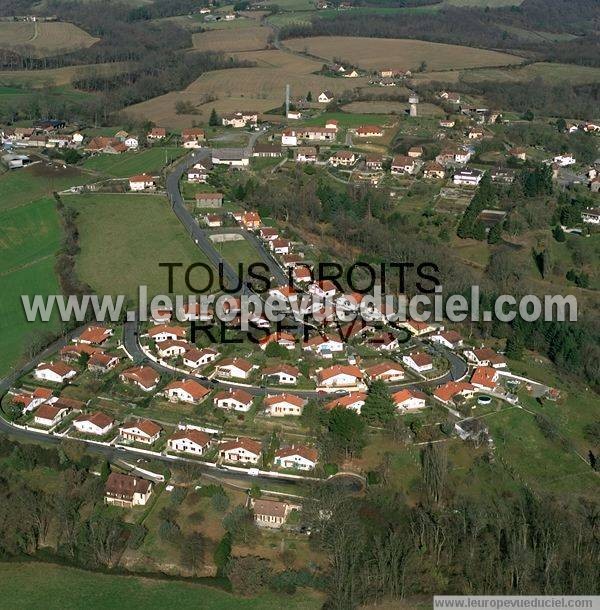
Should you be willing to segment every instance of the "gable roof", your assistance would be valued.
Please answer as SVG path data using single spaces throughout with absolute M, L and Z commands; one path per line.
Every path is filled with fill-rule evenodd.
M 108 495 L 115 495 L 124 496 L 132 498 L 135 492 L 146 494 L 151 485 L 151 482 L 142 478 L 114 472 L 111 472 L 108 477 L 105 486 L 105 490 Z
M 302 445 L 295 446 L 293 445 L 290 447 L 285 447 L 278 450 L 275 454 L 275 458 L 283 458 L 298 455 L 306 459 L 316 463 L 318 458 L 318 452 L 315 448 Z
M 248 372 L 252 370 L 253 366 L 248 360 L 242 358 L 236 357 L 226 358 L 217 363 L 216 367 L 221 367 L 232 366 L 238 368 L 243 371 Z
M 190 394 L 194 399 L 199 400 L 211 392 L 198 382 L 192 379 L 186 379 L 179 381 L 174 381 L 170 383 L 165 387 L 165 391 L 172 389 L 180 389 Z
M 300 407 L 305 405 L 307 401 L 304 399 L 296 395 L 287 393 L 282 393 L 284 394 L 268 395 L 264 400 L 264 406 L 270 407 L 276 404 L 283 402 L 289 403 L 294 405 Z
M 260 455 L 262 448 L 262 443 L 253 439 L 246 437 L 240 437 L 240 438 L 222 443 L 219 447 L 219 451 L 226 451 L 238 448 L 242 448 L 256 455 Z
M 162 427 L 152 421 L 148 419 L 135 419 L 123 424 L 120 428 L 125 430 L 137 428 L 150 437 L 154 436 L 162 431 Z
M 171 441 L 185 439 L 203 447 L 210 444 L 211 439 L 209 435 L 202 431 L 197 429 L 189 428 L 191 429 L 180 430 L 176 431 L 170 438 Z
M 79 422 L 87 421 L 97 426 L 102 429 L 113 425 L 114 421 L 111 417 L 99 411 L 87 414 L 83 414 L 77 417 L 74 421 Z
M 41 404 L 35 412 L 35 417 L 50 420 L 54 420 L 55 418 L 65 407 L 58 407 L 52 404 Z
M 415 390 L 410 388 L 406 388 L 392 394 L 392 399 L 396 405 L 398 405 L 411 398 L 419 398 L 425 400 L 427 399 L 427 395 L 419 390 Z
M 88 327 L 81 333 L 77 339 L 79 341 L 85 341 L 98 344 L 103 342 L 112 334 L 111 330 L 105 327 L 92 325 Z
M 342 374 L 354 377 L 358 379 L 362 379 L 362 373 L 359 368 L 353 365 L 334 365 L 318 372 L 317 375 L 320 381 L 324 381 L 331 378 Z
M 227 399 L 231 399 L 236 400 L 244 404 L 250 404 L 253 400 L 252 395 L 245 391 L 241 389 L 234 389 L 224 390 L 215 394 L 213 399 L 215 402 L 221 400 Z
M 154 369 L 149 366 L 139 366 L 130 368 L 122 372 L 121 375 L 127 379 L 137 382 L 147 389 L 158 383 L 160 376 Z

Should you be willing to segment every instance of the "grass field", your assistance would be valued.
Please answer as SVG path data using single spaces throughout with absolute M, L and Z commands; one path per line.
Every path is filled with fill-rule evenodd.
M 246 28 L 239 30 L 214 30 L 193 34 L 193 40 L 194 48 L 198 50 L 207 51 L 221 51 L 225 52 L 248 51 L 263 49 L 266 47 L 268 35 L 272 32 L 269 28 L 263 26 Z
M 262 260 L 260 256 L 253 246 L 247 241 L 244 239 L 234 241 L 219 243 L 215 243 L 215 247 L 221 254 L 226 261 L 233 265 L 234 269 L 237 269 L 238 263 L 242 263 L 245 270 L 252 263 L 260 262 Z
M 591 67 L 568 64 L 559 64 L 540 62 L 521 67 L 509 68 L 493 68 L 464 71 L 463 78 L 468 82 L 477 82 L 485 80 L 513 82 L 520 82 L 529 81 L 539 77 L 545 81 L 554 84 L 565 82 L 575 85 L 600 82 L 600 68 Z
M 403 114 L 409 109 L 409 105 L 406 103 L 390 101 L 356 101 L 341 107 L 345 112 L 352 113 L 366 114 L 370 113 L 379 114 Z M 419 112 L 420 116 L 445 116 L 443 110 L 434 104 L 422 103 L 419 106 Z
M 51 564 L 29 563 L 0 563 L 0 593 L 6 605 L 12 608 L 27 608 L 44 607 L 50 609 L 60 609 L 89 607 L 110 609 L 120 605 L 126 599 L 135 599 L 137 604 L 145 608 L 163 609 L 166 605 L 183 609 L 226 610 L 234 607 L 240 610 L 275 610 L 284 606 L 293 610 L 310 610 L 320 608 L 323 603 L 314 594 L 302 592 L 292 596 L 280 596 L 268 593 L 252 598 L 241 598 L 212 587 L 172 580 L 156 580 L 140 577 L 130 577 L 90 572 Z M 68 590 L 68 601 L 64 596 Z
M 127 68 L 127 62 L 118 62 L 114 63 L 98 64 L 82 66 L 71 66 L 53 69 L 39 70 L 0 71 L 0 85 L 9 86 L 18 86 L 32 88 L 39 88 L 47 86 L 61 86 L 70 85 L 74 78 L 78 78 L 92 71 L 106 75 L 115 74 Z
M 100 294 L 122 294 L 137 301 L 138 286 L 147 285 L 149 294 L 164 294 L 168 293 L 167 270 L 157 265 L 162 262 L 179 262 L 186 267 L 195 262 L 207 261 L 171 211 L 166 198 L 154 195 L 112 195 L 88 194 L 65 197 L 64 202 L 78 211 L 77 224 L 80 235 L 81 252 L 77 260 L 76 270 L 80 279 L 88 283 Z M 175 293 L 187 294 L 182 273 L 176 277 L 174 288 Z M 206 283 L 206 275 L 200 269 L 193 274 L 194 284 Z
M 429 70 L 440 70 L 505 65 L 521 63 L 522 59 L 513 55 L 462 46 L 435 43 L 416 40 L 394 39 L 378 39 L 362 37 L 338 37 L 334 36 L 302 39 L 293 39 L 284 41 L 285 46 L 296 51 L 306 50 L 311 54 L 329 60 L 339 57 L 363 68 L 372 70 L 386 68 L 409 70 L 415 70 L 422 62 L 426 62 Z
M 83 162 L 83 167 L 111 176 L 125 178 L 141 173 L 158 173 L 165 164 L 165 158 L 170 161 L 179 157 L 185 153 L 184 149 L 172 147 L 154 147 L 138 152 L 129 152 L 119 155 L 113 155 L 101 154 L 90 157 Z
M 518 6 L 522 4 L 524 0 L 444 0 L 443 4 L 452 6 L 471 7 L 490 7 L 492 8 L 506 6 Z
M 0 22 L 0 48 L 5 48 L 17 50 L 21 47 L 32 48 L 38 57 L 57 55 L 74 50 L 90 47 L 100 39 L 91 36 L 83 30 L 71 23 L 57 22 Z

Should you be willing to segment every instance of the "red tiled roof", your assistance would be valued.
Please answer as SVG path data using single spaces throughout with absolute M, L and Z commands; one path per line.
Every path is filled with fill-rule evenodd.
M 105 487 L 106 495 L 113 495 L 124 496 L 132 498 L 135 492 L 146 493 L 149 489 L 151 485 L 150 481 L 137 477 L 119 473 L 113 472 L 108 476 Z
M 225 442 L 220 445 L 219 448 L 220 451 L 225 451 L 234 449 L 238 448 L 242 448 L 255 454 L 259 455 L 262 449 L 262 443 L 258 441 L 245 437 L 240 437 L 239 439 Z
M 280 363 L 267 367 L 265 367 L 262 372 L 262 376 L 266 376 L 276 374 L 280 372 L 289 375 L 298 377 L 300 373 L 299 369 L 291 365 L 284 363 Z
M 99 411 L 88 414 L 83 414 L 77 417 L 75 421 L 79 422 L 83 421 L 87 421 L 97 426 L 102 429 L 114 423 L 114 419 Z
M 250 362 L 242 358 L 234 357 L 232 358 L 226 358 L 217 363 L 217 367 L 233 366 L 242 370 L 248 372 L 252 370 L 253 366 Z
M 196 444 L 204 447 L 209 444 L 211 439 L 209 435 L 202 431 L 194 429 L 177 430 L 170 438 L 170 440 L 175 440 L 186 439 L 191 441 Z
M 385 374 L 389 372 L 395 372 L 404 373 L 403 367 L 398 364 L 393 362 L 384 362 L 382 363 L 376 364 L 366 369 L 365 373 L 371 378 L 380 376 Z
M 138 419 L 136 420 L 132 420 L 122 425 L 121 428 L 125 430 L 136 428 L 140 429 L 144 433 L 151 438 L 162 431 L 162 429 L 159 425 L 152 421 L 148 419 Z
M 174 381 L 170 383 L 165 387 L 165 391 L 172 389 L 180 389 L 190 394 L 195 400 L 200 400 L 211 392 L 195 380 L 189 379 L 179 381 Z
M 449 401 L 455 396 L 459 394 L 464 391 L 471 391 L 475 389 L 470 383 L 464 382 L 448 382 L 435 390 L 434 395 L 439 399 L 445 402 Z
M 362 373 L 358 367 L 351 365 L 334 365 L 318 372 L 317 375 L 320 381 L 324 381 L 338 375 L 342 374 L 346 375 L 353 376 L 358 379 L 362 379 Z
M 243 390 L 239 389 L 230 389 L 228 390 L 224 390 L 215 394 L 214 399 L 213 397 L 214 402 L 225 399 L 231 399 L 236 400 L 244 404 L 250 404 L 253 400 L 253 396 Z
M 392 395 L 392 399 L 396 405 L 398 405 L 411 398 L 420 398 L 424 400 L 427 400 L 427 395 L 419 390 L 415 390 L 409 388 L 403 389 L 397 392 Z
M 299 407 L 304 405 L 306 402 L 306 400 L 298 396 L 287 393 L 282 394 L 272 395 L 267 396 L 264 400 L 264 406 L 270 407 L 281 402 L 286 402 L 294 405 Z
M 324 405 L 326 410 L 330 410 L 337 406 L 346 408 L 360 401 L 364 401 L 367 397 L 367 393 L 363 392 L 352 392 L 345 396 L 339 398 L 335 398 Z
M 318 451 L 314 448 L 302 445 L 294 446 L 282 448 L 278 450 L 275 454 L 275 458 L 283 458 L 295 455 L 299 455 L 312 462 L 316 463 L 318 458 Z
M 100 326 L 89 326 L 84 330 L 78 338 L 79 341 L 86 341 L 92 343 L 98 344 L 104 342 L 111 334 L 110 329 Z
M 38 417 L 43 419 L 52 420 L 59 414 L 62 409 L 53 405 L 49 404 L 43 404 L 39 406 L 35 413 L 35 417 Z
M 140 383 L 143 387 L 150 388 L 158 382 L 160 378 L 159 374 L 152 368 L 148 366 L 131 367 L 120 374 L 127 379 Z
M 477 367 L 474 371 L 471 378 L 471 383 L 475 385 L 480 385 L 492 389 L 495 387 L 494 378 L 498 375 L 497 371 L 493 367 L 487 366 L 483 366 L 481 367 Z
M 153 337 L 164 332 L 171 334 L 173 334 L 178 337 L 184 337 L 186 334 L 186 329 L 182 327 L 178 326 L 173 326 L 161 324 L 156 326 L 152 328 L 148 331 L 148 336 Z

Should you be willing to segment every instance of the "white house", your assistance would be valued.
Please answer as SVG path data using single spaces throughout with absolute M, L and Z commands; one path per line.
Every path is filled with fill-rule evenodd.
M 553 158 L 553 162 L 558 164 L 563 167 L 576 164 L 576 160 L 574 156 L 570 154 L 565 153 L 565 154 L 558 155 Z
M 190 349 L 190 345 L 187 341 L 179 340 L 167 340 L 165 341 L 157 342 L 156 344 L 158 355 L 162 358 L 169 357 L 180 356 Z
M 399 174 L 414 174 L 417 170 L 417 163 L 414 158 L 404 155 L 397 155 L 392 159 L 391 169 L 391 173 L 396 175 Z
M 69 413 L 69 409 L 66 407 L 55 406 L 51 404 L 42 404 L 36 411 L 34 415 L 34 423 L 49 428 L 55 425 L 63 419 Z
M 63 383 L 69 379 L 73 378 L 77 374 L 77 370 L 63 362 L 59 361 L 52 363 L 42 363 L 38 365 L 34 372 L 34 376 L 38 379 L 55 383 Z
M 188 171 L 187 176 L 187 181 L 191 183 L 206 183 L 209 175 L 209 172 L 207 168 L 202 162 L 198 162 L 191 167 Z
M 192 428 L 188 428 L 175 432 L 168 440 L 167 444 L 169 450 L 177 452 L 194 454 L 197 455 L 202 455 L 211 444 L 211 437 L 203 431 Z
M 290 129 L 287 129 L 282 132 L 281 144 L 284 146 L 297 146 L 298 142 L 297 136 L 294 130 Z
M 405 376 L 402 366 L 393 362 L 384 362 L 382 363 L 376 364 L 366 369 L 365 372 L 368 378 L 373 381 L 378 380 L 388 382 L 393 382 L 402 380 Z
M 157 343 L 168 340 L 172 340 L 183 339 L 187 334 L 185 328 L 177 326 L 171 326 L 160 324 L 162 325 L 157 325 L 148 331 L 148 336 Z
M 264 380 L 276 380 L 278 384 L 287 385 L 296 385 L 300 374 L 300 372 L 296 367 L 283 363 L 264 368 L 260 377 Z
M 269 395 L 265 398 L 263 403 L 267 414 L 276 417 L 283 417 L 288 415 L 297 416 L 301 416 L 306 400 L 298 396 L 291 394 L 278 394 L 276 395 Z
M 483 172 L 479 170 L 475 169 L 466 169 L 464 170 L 460 170 L 455 173 L 453 177 L 453 182 L 455 185 L 459 185 L 478 186 L 483 176 Z
M 120 436 L 124 441 L 135 442 L 150 445 L 154 444 L 159 439 L 162 429 L 159 425 L 152 421 L 147 419 L 139 419 L 123 424 L 119 429 Z
M 221 360 L 216 366 L 216 372 L 217 376 L 225 378 L 232 378 L 247 379 L 250 375 L 254 367 L 251 363 L 244 359 L 235 357 L 233 358 L 229 358 Z
M 415 411 L 426 407 L 427 395 L 418 390 L 408 389 L 402 389 L 392 395 L 392 399 L 396 407 L 399 411 Z
M 433 359 L 427 354 L 420 352 L 414 352 L 410 354 L 403 356 L 403 362 L 408 366 L 417 372 L 421 373 L 429 371 L 433 369 Z
M 351 387 L 361 384 L 363 375 L 358 367 L 351 365 L 336 365 L 323 369 L 317 372 L 317 385 L 326 388 Z
M 327 104 L 333 101 L 334 97 L 333 93 L 329 90 L 324 90 L 326 91 L 321 92 L 319 96 L 318 97 L 318 102 Z
M 114 420 L 108 416 L 101 412 L 97 411 L 89 414 L 83 414 L 79 416 L 73 421 L 73 425 L 78 432 L 96 436 L 102 436 L 108 433 L 114 425 Z
M 149 392 L 154 390 L 160 380 L 160 376 L 151 366 L 139 366 L 135 367 L 132 367 L 122 372 L 120 375 L 121 382 L 131 383 L 141 389 L 142 391 Z
M 258 441 L 244 437 L 222 443 L 219 447 L 219 455 L 224 461 L 236 463 L 253 464 L 257 464 L 259 460 L 262 449 L 262 444 Z
M 183 359 L 183 364 L 190 368 L 195 369 L 214 361 L 219 356 L 219 352 L 211 348 L 206 348 L 200 349 L 192 348 L 185 353 Z
M 305 446 L 293 446 L 280 449 L 275 453 L 274 464 L 279 467 L 289 469 L 294 469 L 307 471 L 315 468 L 318 458 L 318 453 L 316 449 Z
M 215 406 L 227 410 L 233 410 L 243 412 L 247 412 L 251 409 L 253 401 L 253 397 L 248 393 L 240 389 L 230 389 L 216 393 L 213 400 Z
M 140 174 L 129 178 L 129 187 L 131 191 L 142 191 L 156 188 L 156 182 L 154 177 L 150 175 L 146 174 Z
M 475 349 L 465 350 L 464 354 L 468 361 L 478 366 L 490 366 L 496 368 L 505 368 L 507 365 L 505 358 L 490 348 L 482 347 L 483 348 Z
M 139 141 L 137 137 L 135 136 L 130 135 L 125 138 L 124 143 L 127 148 L 131 150 L 136 150 L 139 146 Z
M 365 392 L 350 392 L 348 395 L 331 400 L 325 404 L 325 409 L 330 410 L 334 408 L 339 407 L 352 410 L 360 414 L 361 410 L 364 405 L 367 395 Z
M 430 336 L 431 342 L 439 344 L 449 349 L 453 349 L 454 350 L 463 345 L 463 340 L 460 334 L 455 331 L 450 330 L 446 331 L 442 331 Z
M 209 390 L 193 379 L 184 379 L 186 380 L 172 382 L 166 386 L 164 392 L 168 399 L 173 402 L 178 401 L 194 404 L 200 403 L 210 392 Z

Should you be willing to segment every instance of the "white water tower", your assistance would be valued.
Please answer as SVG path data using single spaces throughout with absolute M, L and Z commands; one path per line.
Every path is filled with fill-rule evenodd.
M 410 116 L 413 117 L 417 117 L 418 115 L 418 107 L 419 99 L 417 95 L 418 94 L 413 93 L 409 96 L 410 112 Z

